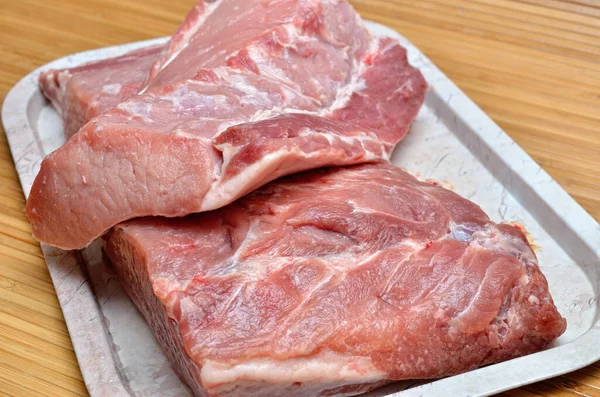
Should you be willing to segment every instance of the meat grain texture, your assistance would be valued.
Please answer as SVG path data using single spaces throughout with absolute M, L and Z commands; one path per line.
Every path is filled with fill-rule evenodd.
M 115 227 L 107 240 L 107 252 L 127 292 L 146 318 L 178 371 L 198 396 L 330 396 L 359 394 L 394 380 L 443 377 L 541 350 L 564 332 L 566 324 L 556 309 L 534 254 L 521 230 L 510 225 L 493 223 L 477 205 L 443 188 L 419 181 L 399 168 L 383 163 L 312 171 L 272 182 L 223 209 L 179 219 L 150 218 L 126 222 Z
M 57 70 L 53 69 L 41 72 L 39 79 L 40 87 L 44 95 L 50 100 L 54 107 L 63 117 L 66 138 L 75 134 L 79 129 L 93 118 L 114 108 L 122 102 L 137 94 L 147 79 L 151 67 L 156 61 L 162 50 L 163 46 L 153 46 L 131 52 L 119 57 L 102 60 L 73 68 Z
M 335 0 L 254 0 L 250 1 L 221 0 L 199 3 L 163 50 L 152 68 L 142 92 L 90 121 L 64 145 L 46 158 L 33 184 L 27 206 L 27 213 L 35 237 L 42 242 L 66 249 L 82 248 L 116 224 L 127 219 L 150 215 L 174 217 L 220 208 L 258 187 L 280 176 L 322 166 L 355 164 L 388 158 L 395 145 L 405 136 L 424 99 L 426 83 L 419 71 L 408 65 L 405 49 L 392 39 L 372 39 L 360 18 L 347 2 Z

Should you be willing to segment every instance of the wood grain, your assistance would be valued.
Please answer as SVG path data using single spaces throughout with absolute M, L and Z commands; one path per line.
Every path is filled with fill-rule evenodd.
M 398 30 L 422 50 L 577 200 L 595 219 L 600 220 L 600 3 L 596 0 L 354 0 L 353 4 L 364 17 L 384 23 Z M 30 225 L 24 215 L 24 199 L 3 132 L 0 139 L 0 396 L 78 396 L 87 395 L 49 274 L 38 245 L 31 237 Z M 195 0 L 0 0 L 0 94 L 2 101 L 10 88 L 23 76 L 35 68 L 58 57 L 89 49 L 172 34 Z M 600 364 L 597 363 L 574 373 L 504 393 L 512 397 L 555 396 L 565 397 L 600 396 Z

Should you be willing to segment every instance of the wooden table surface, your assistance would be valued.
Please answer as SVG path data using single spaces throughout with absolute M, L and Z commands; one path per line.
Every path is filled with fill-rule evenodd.
M 600 0 L 354 0 L 353 4 L 364 17 L 387 24 L 402 33 L 425 53 L 576 199 L 596 220 L 600 220 Z M 24 200 L 3 130 L 0 136 L 0 396 L 67 396 L 87 394 L 51 280 L 38 244 L 32 239 L 30 227 L 24 213 Z M 11 87 L 22 77 L 34 69 L 58 57 L 85 50 L 172 34 L 196 0 L 0 0 L 0 93 L 2 101 Z M 509 396 L 600 396 L 600 363 L 577 372 L 505 393 Z

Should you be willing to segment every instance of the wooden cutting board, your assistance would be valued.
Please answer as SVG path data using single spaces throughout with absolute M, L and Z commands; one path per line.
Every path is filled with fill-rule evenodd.
M 353 4 L 364 17 L 394 27 L 421 49 L 579 202 L 596 220 L 600 220 L 600 0 L 354 0 Z M 38 244 L 31 238 L 30 226 L 24 214 L 24 200 L 3 130 L 0 136 L 0 396 L 78 396 L 87 394 L 48 272 Z M 85 50 L 171 34 L 196 0 L 0 0 L 0 95 L 3 100 L 10 88 L 23 76 L 35 68 L 61 56 Z M 506 396 L 600 396 L 600 367 L 598 363 L 577 372 L 505 393 Z

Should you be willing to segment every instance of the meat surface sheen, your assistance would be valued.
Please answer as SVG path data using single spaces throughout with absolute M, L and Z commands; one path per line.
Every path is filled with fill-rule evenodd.
M 46 158 L 33 185 L 27 205 L 27 212 L 35 237 L 40 241 L 66 249 L 82 248 L 119 222 L 136 217 L 151 215 L 174 217 L 219 208 L 279 176 L 322 166 L 355 164 L 388 158 L 395 145 L 405 136 L 424 99 L 426 84 L 420 72 L 408 64 L 405 49 L 390 38 L 372 38 L 356 13 L 344 0 L 254 0 L 250 1 L 220 0 L 211 2 L 201 1 L 174 35 L 153 66 L 143 94 L 135 96 L 89 122 L 66 144 Z
M 441 187 L 419 181 L 406 172 L 385 162 L 311 171 L 274 181 L 224 208 L 183 218 L 148 218 L 129 221 L 116 226 L 107 238 L 106 251 L 128 293 L 149 323 L 175 367 L 198 396 L 315 396 L 356 395 L 394 380 L 443 377 L 541 350 L 564 332 L 566 324 L 555 307 L 535 255 L 522 232 L 511 225 L 493 223 L 477 205 Z
M 153 46 L 131 52 L 121 56 L 90 63 L 78 67 L 63 69 L 55 69 L 44 71 L 40 74 L 39 83 L 42 92 L 50 101 L 63 118 L 66 138 L 71 137 L 84 125 L 93 118 L 115 107 L 120 103 L 137 94 L 146 80 L 151 67 L 157 60 L 163 46 Z

